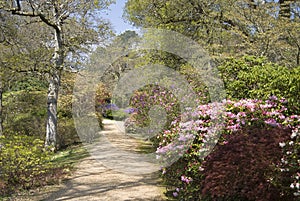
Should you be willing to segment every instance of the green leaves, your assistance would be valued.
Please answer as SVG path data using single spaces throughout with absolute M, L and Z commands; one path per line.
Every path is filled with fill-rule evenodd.
M 298 96 L 299 96 L 300 90 L 299 84 L 300 80 L 299 71 L 300 67 L 292 69 L 278 65 L 273 63 L 267 62 L 266 58 L 258 57 L 252 57 L 249 56 L 238 59 L 229 59 L 222 64 L 218 68 L 220 72 L 226 88 L 227 94 L 229 98 L 240 99 L 246 98 L 261 99 L 265 100 L 272 95 L 288 98 L 287 99 L 290 111 L 293 112 L 299 111 L 299 102 L 296 101 Z
M 19 134 L 14 134 L 6 136 L 0 136 L 0 143 L 1 147 L 0 158 L 0 164 L 1 170 L 0 179 L 0 183 L 4 184 L 3 188 L 0 184 L 0 195 L 16 191 L 20 188 L 24 189 L 36 186 L 39 186 L 42 181 L 41 176 L 47 172 L 53 167 L 51 161 L 52 153 L 48 152 L 44 149 L 44 142 L 41 140 L 33 138 L 35 137 L 26 136 Z
M 263 4 L 256 1 L 216 0 L 203 1 L 193 0 L 167 0 L 157 1 L 147 0 L 143 1 L 139 0 L 130 0 L 126 3 L 125 12 L 125 17 L 135 25 L 145 28 L 152 27 L 176 31 L 192 38 L 205 47 L 217 61 L 221 60 L 225 57 L 233 56 L 234 57 L 249 54 L 264 56 L 270 61 L 285 65 L 294 67 L 299 65 L 300 57 L 298 53 L 300 52 L 299 29 L 300 24 L 296 14 L 294 20 L 281 20 L 278 16 L 278 11 L 281 7 L 279 2 L 271 1 L 267 1 Z M 286 7 L 295 9 L 300 7 L 290 1 L 284 3 L 288 6 Z

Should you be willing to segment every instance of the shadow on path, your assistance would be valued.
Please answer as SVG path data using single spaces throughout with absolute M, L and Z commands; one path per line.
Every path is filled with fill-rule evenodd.
M 165 188 L 160 183 L 158 172 L 154 172 L 146 174 L 127 174 L 120 171 L 116 171 L 113 167 L 105 165 L 107 158 L 112 157 L 109 155 L 105 156 L 105 152 L 102 152 L 100 159 L 98 158 L 89 157 L 82 160 L 77 166 L 77 171 L 67 180 L 61 185 L 56 188 L 52 188 L 47 192 L 41 192 L 34 195 L 34 199 L 29 199 L 29 200 L 60 201 L 93 201 L 91 200 L 100 201 L 160 201 L 164 200 L 163 192 Z M 127 152 L 137 153 L 140 142 L 137 140 L 124 135 L 114 123 L 114 121 L 108 120 L 104 120 L 104 131 L 103 135 L 106 135 L 111 144 Z M 100 136 L 100 141 L 93 143 L 92 146 L 97 148 L 101 140 Z

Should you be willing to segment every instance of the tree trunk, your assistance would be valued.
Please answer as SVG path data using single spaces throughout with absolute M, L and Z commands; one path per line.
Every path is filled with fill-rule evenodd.
M 57 108 L 58 92 L 60 80 L 60 74 L 59 72 L 51 76 L 50 80 L 47 98 L 47 119 L 46 134 L 46 138 L 45 143 L 46 147 L 51 146 L 55 149 L 57 148 Z
M 279 17 L 286 18 L 286 19 L 290 19 L 291 17 L 291 3 L 294 1 L 292 0 L 279 0 L 280 8 L 279 13 Z
M 300 46 L 298 45 L 297 53 L 296 60 L 296 66 L 299 66 L 300 64 Z
M 45 146 L 47 147 L 51 146 L 53 150 L 57 149 L 57 135 L 58 137 L 57 130 L 57 109 L 58 95 L 61 77 L 61 73 L 63 68 L 64 57 L 63 46 L 63 42 L 61 26 L 57 24 L 57 28 L 55 30 L 55 52 L 53 57 L 54 65 L 53 71 L 52 71 L 50 76 L 48 93 L 47 100 L 47 120 L 46 133 Z

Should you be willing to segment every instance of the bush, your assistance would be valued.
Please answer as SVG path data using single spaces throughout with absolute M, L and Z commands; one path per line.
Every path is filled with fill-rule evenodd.
M 130 118 L 135 120 L 133 121 L 136 122 L 136 126 L 142 127 L 149 126 L 151 120 L 149 117 L 149 113 L 151 109 L 160 109 L 153 106 L 158 106 L 162 107 L 165 111 L 166 117 L 166 122 L 164 126 L 164 130 L 170 127 L 171 122 L 175 120 L 180 113 L 180 107 L 179 102 L 175 96 L 168 90 L 163 87 L 156 85 L 149 85 L 144 87 L 144 88 L 140 90 L 135 92 L 130 101 L 130 105 L 135 109 L 134 115 Z
M 1 136 L 0 139 L 1 150 L 0 155 L 0 195 L 4 195 L 12 193 L 22 189 L 28 189 L 40 186 L 46 183 L 56 183 L 57 174 L 62 174 L 62 170 L 53 166 L 50 160 L 51 160 L 52 153 L 44 150 L 44 143 L 40 140 L 30 136 L 20 135 L 8 136 L 10 137 Z
M 36 138 L 45 139 L 47 111 L 46 107 L 47 93 L 46 91 L 19 91 L 17 92 L 6 93 L 4 97 L 4 109 L 3 113 L 5 118 L 3 122 L 4 123 L 5 133 L 17 133 L 21 132 L 29 136 L 35 136 Z M 72 95 L 60 94 L 58 102 L 58 139 L 59 147 L 64 147 L 80 141 L 73 121 L 72 112 Z
M 210 198 L 210 200 L 222 200 L 226 201 L 235 200 L 261 201 L 270 200 L 289 200 L 291 201 L 296 199 L 290 194 L 282 194 L 282 192 L 274 183 L 274 177 L 276 174 L 276 165 L 280 163 L 281 159 L 282 153 L 279 143 L 287 140 L 290 136 L 291 130 L 289 129 L 263 127 L 265 128 L 251 126 L 229 135 L 223 136 L 227 143 L 222 145 L 219 144 L 215 149 L 205 160 L 202 165 L 204 169 L 203 174 L 204 178 L 201 184 L 202 188 L 201 192 L 202 196 Z M 291 177 L 291 175 L 283 175 L 286 176 Z
M 275 183 L 278 187 L 282 189 L 284 194 L 292 194 L 297 197 L 299 197 L 300 195 L 300 168 L 299 170 L 300 164 L 300 124 L 297 125 L 299 126 L 295 128 L 287 141 L 283 141 L 279 143 L 280 148 L 281 147 L 283 154 L 280 164 L 277 165 L 277 171 L 279 176 L 275 178 L 274 179 Z
M 227 100 L 222 103 L 226 111 L 218 111 L 214 104 L 199 105 L 196 111 L 188 112 L 181 115 L 186 116 L 187 122 L 183 122 L 179 119 L 173 122 L 171 128 L 158 135 L 159 146 L 156 153 L 163 160 L 167 160 L 177 154 L 183 155 L 178 161 L 162 170 L 164 180 L 169 187 L 171 192 L 179 200 L 188 200 L 201 197 L 202 181 L 205 177 L 203 165 L 203 154 L 209 153 L 207 149 L 211 140 L 215 140 L 211 132 L 211 126 L 217 117 L 223 117 L 222 122 L 217 123 L 218 132 L 221 133 L 217 146 L 221 146 L 227 143 L 227 138 L 236 133 L 250 126 L 257 129 L 266 129 L 266 127 L 283 128 L 289 128 L 293 130 L 286 134 L 287 138 L 299 127 L 300 116 L 294 115 L 288 115 L 285 100 L 272 96 L 267 101 L 246 99 L 238 101 Z M 282 182 L 278 178 L 284 178 L 284 173 L 277 170 L 282 168 L 280 163 L 276 164 L 272 164 L 271 159 L 266 158 L 266 164 L 274 165 L 271 174 L 274 181 L 273 186 L 276 186 L 277 190 L 285 195 L 292 195 L 295 189 L 285 190 L 294 182 L 293 186 L 298 184 L 296 179 L 299 167 L 298 152 L 294 151 L 292 155 L 280 148 L 281 152 L 277 157 L 288 157 L 290 162 L 286 165 L 291 171 L 289 175 L 294 178 L 288 177 L 286 181 Z M 299 149 L 299 141 L 295 141 L 291 145 L 290 149 L 296 150 Z M 188 142 L 187 146 L 179 146 L 173 142 L 177 141 Z M 266 153 L 272 156 L 273 154 L 270 149 L 271 153 Z M 238 138 L 244 139 L 242 135 Z M 279 148 L 279 142 L 276 146 Z M 243 147 L 238 148 L 243 150 Z M 238 158 L 244 155 L 239 155 Z M 251 178 L 251 175 L 246 176 Z
M 243 98 L 267 100 L 270 96 L 274 95 L 280 98 L 285 97 L 288 104 L 290 114 L 300 112 L 300 104 L 299 100 L 300 86 L 300 66 L 292 69 L 268 62 L 266 58 L 250 56 L 245 56 L 245 57 L 238 59 L 231 58 L 226 60 L 222 65 L 218 66 L 218 69 L 224 82 L 225 88 L 229 99 L 243 99 Z
M 21 132 L 27 135 L 36 136 L 43 139 L 45 131 L 45 122 L 47 113 L 46 106 L 46 102 L 47 98 L 46 95 L 47 91 L 16 91 L 18 92 L 5 93 L 3 99 L 3 118 L 4 116 L 3 122 L 5 130 L 12 131 L 10 132 L 16 133 Z
M 99 105 L 97 109 L 102 115 L 105 118 L 113 119 L 113 114 L 114 116 L 115 112 L 119 111 L 121 109 L 115 104 L 108 103 L 100 105 Z

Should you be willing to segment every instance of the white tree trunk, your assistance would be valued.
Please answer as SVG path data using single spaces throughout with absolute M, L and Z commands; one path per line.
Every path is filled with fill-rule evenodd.
M 50 79 L 47 100 L 47 117 L 46 136 L 45 144 L 47 147 L 52 145 L 53 149 L 57 148 L 57 108 L 58 92 L 60 80 L 60 76 L 58 73 L 57 75 L 53 75 Z
M 46 133 L 45 146 L 47 147 L 51 146 L 54 151 L 57 147 L 57 135 L 58 137 L 57 130 L 58 121 L 57 116 L 57 109 L 58 95 L 61 77 L 61 72 L 63 69 L 64 56 L 63 47 L 63 42 L 61 26 L 57 25 L 57 27 L 55 30 L 55 52 L 53 57 L 54 65 L 53 71 L 52 71 L 50 76 L 48 92 L 47 101 L 47 118 Z

